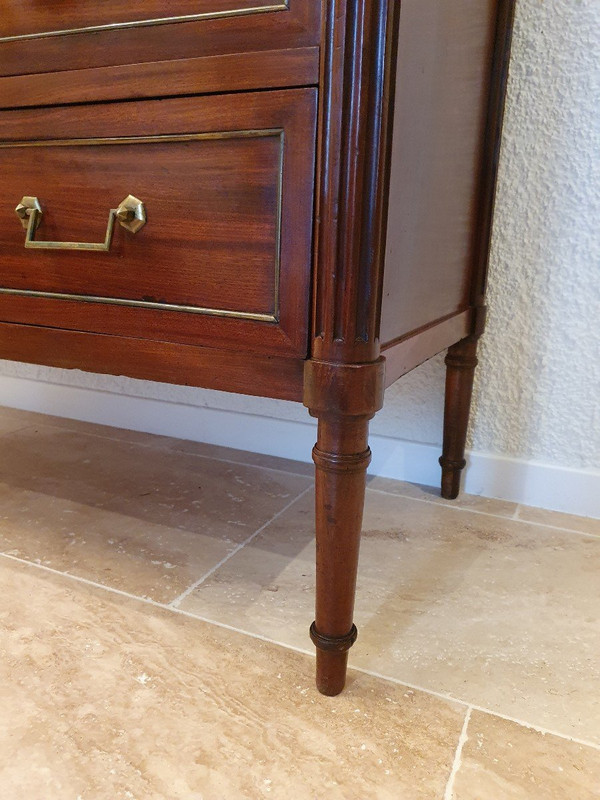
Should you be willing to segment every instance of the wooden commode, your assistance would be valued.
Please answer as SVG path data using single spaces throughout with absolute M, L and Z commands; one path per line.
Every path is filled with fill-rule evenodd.
M 459 490 L 477 345 L 485 320 L 484 295 L 514 0 L 286 0 L 261 4 L 253 0 L 149 0 L 143 3 L 6 0 L 0 20 L 0 358 L 304 402 L 319 424 L 315 448 L 317 565 L 316 618 L 310 633 L 317 650 L 317 686 L 325 694 L 338 694 L 344 686 L 348 650 L 356 639 L 353 610 L 366 471 L 369 463 L 368 422 L 383 404 L 384 388 L 438 352 L 448 350 L 442 477 L 442 495 L 455 498 Z

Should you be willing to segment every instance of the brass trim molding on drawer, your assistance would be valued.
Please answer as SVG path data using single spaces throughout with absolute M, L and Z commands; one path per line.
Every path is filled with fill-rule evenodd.
M 282 217 L 283 173 L 284 132 L 280 127 L 274 129 L 230 131 L 172 135 L 132 136 L 4 142 L 0 142 L 0 149 L 69 146 L 113 145 L 178 142 L 246 138 L 254 138 L 279 137 L 279 168 L 278 172 L 275 247 L 274 309 L 272 314 L 231 310 L 169 303 L 163 303 L 123 298 L 108 297 L 5 287 L 0 287 L 0 294 L 7 295 L 24 296 L 102 304 L 145 308 L 274 323 L 279 323 L 281 240 Z
M 116 23 L 112 23 L 69 29 L 64 29 L 0 37 L 0 43 L 12 41 L 27 40 L 67 35 L 108 31 L 123 29 L 208 20 L 244 16 L 263 13 L 285 11 L 289 10 L 288 1 L 246 8 L 234 9 L 177 16 Z

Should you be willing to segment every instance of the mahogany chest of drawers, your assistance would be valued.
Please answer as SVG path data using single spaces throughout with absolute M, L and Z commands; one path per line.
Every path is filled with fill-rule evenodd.
M 368 421 L 382 405 L 384 388 L 436 353 L 448 349 L 442 492 L 456 497 L 462 470 L 477 341 L 484 328 L 484 297 L 494 192 L 514 0 L 264 0 L 148 0 L 144 3 L 6 0 L 0 22 L 0 358 L 302 401 L 318 420 L 318 440 L 313 452 L 316 469 L 317 600 L 311 636 L 317 648 L 317 686 L 326 695 L 343 689 L 348 651 L 357 636 L 352 617 L 366 470 L 369 462 Z

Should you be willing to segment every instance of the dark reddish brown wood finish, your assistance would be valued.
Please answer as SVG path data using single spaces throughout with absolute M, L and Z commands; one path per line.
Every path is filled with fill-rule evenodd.
M 384 363 L 382 359 L 368 364 L 340 364 L 313 359 L 306 362 L 304 390 L 304 402 L 318 421 L 318 438 L 312 454 L 316 469 L 316 526 L 317 542 L 316 595 L 316 618 L 309 632 L 317 650 L 317 687 L 326 695 L 337 695 L 344 687 L 347 662 L 347 651 L 356 640 L 357 632 L 352 620 L 367 469 L 371 458 L 368 442 L 368 422 L 383 403 Z
M 69 369 L 75 367 L 85 371 L 138 378 L 158 381 L 295 401 L 302 400 L 304 359 L 251 354 L 246 352 L 194 346 L 167 342 L 90 333 L 37 326 L 0 323 L 0 354 L 7 359 Z
M 0 320 L 259 352 L 302 356 L 306 355 L 314 162 L 315 90 L 301 89 L 283 92 L 187 98 L 130 104 L 97 105 L 83 112 L 79 107 L 11 111 L 0 115 L 0 138 L 25 142 L 23 147 L 0 147 L 4 201 L 0 211 Z M 24 250 L 24 233 L 13 211 L 23 195 L 36 195 L 45 209 L 36 238 L 54 241 L 103 241 L 109 209 L 114 208 L 130 193 L 145 201 L 148 223 L 135 236 L 116 226 L 110 253 L 69 250 Z M 161 136 L 210 135 L 216 138 L 162 140 Z M 27 292 L 51 293 L 47 296 L 31 296 Z M 76 298 L 95 297 L 94 303 Z
M 234 53 L 313 46 L 319 44 L 321 5 L 320 0 L 267 0 L 263 3 L 250 0 L 181 0 L 176 4 L 156 0 L 152 14 L 145 1 L 143 13 L 139 13 L 140 4 L 132 4 L 120 1 L 76 3 L 66 0 L 59 3 L 65 7 L 62 16 L 57 10 L 57 0 L 47 4 L 31 0 L 26 4 L 39 15 L 34 26 L 18 0 L 11 0 L 10 4 L 2 3 L 2 33 L 0 37 L 0 75 L 7 76 L 81 69 Z M 176 6 L 186 14 L 209 13 L 267 7 L 263 13 L 242 13 L 178 23 L 150 25 L 23 39 L 1 39 L 18 33 L 65 30 L 55 23 L 61 18 L 67 27 L 111 23 L 111 12 L 118 6 L 122 7 L 115 22 L 124 22 L 142 18 L 171 17 Z
M 502 111 L 514 0 L 288 0 L 254 14 L 251 0 L 149 0 L 142 16 L 202 13 L 211 18 L 129 27 L 122 24 L 141 20 L 140 7 L 120 0 L 45 3 L 9 0 L 0 21 L 0 123 L 3 142 L 277 129 L 283 131 L 280 311 L 271 322 L 25 295 L 0 295 L 0 357 L 302 401 L 319 421 L 315 448 L 317 569 L 316 614 L 310 633 L 317 648 L 317 686 L 323 694 L 336 695 L 344 686 L 348 653 L 357 636 L 353 612 L 366 472 L 369 463 L 368 424 L 383 402 L 384 386 L 449 346 L 443 464 L 443 495 L 455 495 L 463 462 L 477 339 L 483 329 L 485 288 Z M 19 148 L 0 150 L 0 176 L 15 194 L 0 211 L 0 272 L 14 287 L 147 296 L 269 313 L 275 306 L 268 279 L 274 240 L 275 135 L 259 139 L 231 139 L 200 151 L 197 144 L 112 145 L 112 156 L 94 144 L 87 159 L 71 144 L 72 158 L 49 154 L 28 160 Z M 71 254 L 60 260 L 21 251 L 24 233 L 12 211 L 22 195 L 39 193 L 47 213 L 43 221 L 48 237 L 97 239 L 109 206 L 136 191 L 149 197 L 144 258 L 133 249 L 138 243 L 115 233 L 114 263 L 96 254 Z M 403 239 L 397 249 L 392 236 L 384 275 L 396 63 L 400 70 L 395 134 L 400 166 L 390 223 Z M 206 198 L 206 207 L 196 206 L 192 227 L 162 202 L 180 191 L 184 198 L 195 191 Z M 46 36 L 60 28 L 106 25 L 114 21 L 122 27 Z M 169 232 L 157 232 L 153 215 L 159 207 Z M 85 201 L 70 211 L 66 194 L 74 190 Z M 85 214 L 92 207 L 95 228 Z
M 323 694 L 338 694 L 344 687 L 348 649 L 357 637 L 352 618 L 366 472 L 370 457 L 367 441 L 369 420 L 382 404 L 384 379 L 377 334 L 387 195 L 392 82 L 399 3 L 337 0 L 328 4 L 323 49 L 320 145 L 320 181 L 317 203 L 316 258 L 312 355 L 305 374 L 305 404 L 318 420 L 318 441 L 313 452 L 316 470 L 316 517 L 317 563 L 316 617 L 310 633 L 317 648 L 317 685 Z
M 477 220 L 480 192 L 479 185 L 497 14 L 497 0 L 455 0 L 450 3 L 433 0 L 403 0 L 398 51 L 398 76 L 395 100 L 395 127 L 390 184 L 390 204 L 381 314 L 381 340 L 384 345 L 396 341 L 425 326 L 466 310 L 470 304 L 474 239 L 473 234 Z
M 487 110 L 487 121 L 482 146 L 478 214 L 473 230 L 473 257 L 470 278 L 470 303 L 473 309 L 473 327 L 469 335 L 449 348 L 446 360 L 447 370 L 445 400 L 443 452 L 440 461 L 442 469 L 442 496 L 448 499 L 456 498 L 460 489 L 461 472 L 466 465 L 465 450 L 475 369 L 477 365 L 477 342 L 484 331 L 486 314 L 485 299 L 496 187 L 511 43 L 515 6 L 513 0 L 501 0 L 498 5 L 495 32 L 495 43 Z
M 477 337 L 471 336 L 449 347 L 445 360 L 446 368 L 446 378 L 443 453 L 439 460 L 442 470 L 441 495 L 447 499 L 454 499 L 459 495 L 461 472 L 466 465 L 464 456 L 472 393 L 474 372 L 478 362 L 476 355 L 477 347 Z
M 429 259 L 427 246 L 403 252 L 396 269 L 401 278 L 397 307 L 389 311 L 384 333 L 392 363 L 391 381 L 459 339 L 475 335 L 482 317 L 472 284 L 473 263 L 488 246 L 490 219 L 481 219 L 476 209 L 495 182 L 483 179 L 479 195 L 477 188 L 488 155 L 483 137 L 489 96 L 494 107 L 502 93 L 494 90 L 502 81 L 492 52 L 506 54 L 512 2 L 462 0 L 450 10 L 433 0 L 380 3 L 338 1 L 328 4 L 322 74 L 320 172 L 317 219 L 312 362 L 307 362 L 304 403 L 319 420 L 319 438 L 314 452 L 317 486 L 317 584 L 316 619 L 310 631 L 317 650 L 317 684 L 323 693 L 333 694 L 343 689 L 347 650 L 356 638 L 352 609 L 366 468 L 368 464 L 367 425 L 383 399 L 377 391 L 360 391 L 360 382 L 373 386 L 372 373 L 380 368 L 380 318 L 384 288 L 383 255 L 385 247 L 395 60 L 400 9 L 400 39 L 412 55 L 401 54 L 400 95 L 412 98 L 397 117 L 396 133 L 401 147 L 409 141 L 421 164 L 439 157 L 413 120 L 418 113 L 432 114 L 430 135 L 435 136 L 441 127 L 444 160 L 434 161 L 435 172 L 425 184 L 417 175 L 404 175 L 400 185 L 404 215 L 414 220 L 399 220 L 436 237 L 442 224 L 450 235 L 444 246 L 458 268 L 436 281 L 438 266 Z M 445 455 L 451 468 L 469 416 L 466 389 L 455 376 L 469 376 L 468 351 L 456 374 L 451 371 Z M 448 52 L 457 53 L 457 70 L 444 68 L 426 77 L 435 84 L 432 106 L 423 90 L 423 63 L 443 64 Z M 346 365 L 359 365 L 352 378 L 352 392 L 369 399 L 359 415 L 338 399 L 351 389 Z M 462 207 L 458 242 L 453 218 L 458 190 Z M 451 135 L 444 128 L 444 119 L 463 121 Z M 448 15 L 445 25 L 435 25 L 437 14 Z M 318 383 L 320 403 L 315 402 L 314 385 Z M 438 198 L 453 198 L 446 209 Z
M 317 686 L 320 692 L 329 696 L 337 695 L 344 689 L 348 650 L 356 639 L 357 631 L 353 621 L 354 603 L 367 468 L 371 459 L 371 452 L 368 446 L 368 417 L 338 417 L 324 413 L 319 416 L 317 442 L 313 450 L 313 457 L 316 468 L 316 511 L 317 551 L 316 585 L 317 599 L 315 620 L 310 631 L 312 640 L 317 649 Z
M 467 336 L 473 328 L 472 324 L 474 313 L 471 308 L 465 311 L 435 322 L 420 329 L 382 348 L 382 353 L 386 361 L 386 388 L 413 369 L 442 351 L 447 347 L 449 342 L 457 341 Z
M 295 49 L 246 52 L 170 61 L 156 61 L 138 64 L 5 77 L 0 79 L 0 108 L 10 108 L 100 101 L 142 99 L 192 94 L 246 91 L 318 84 L 319 64 L 319 47 L 304 47 Z
M 234 18 L 247 14 L 260 7 L 276 9 L 287 4 L 278 0 L 194 0 L 144 0 L 143 4 L 129 2 L 125 0 L 103 0 L 99 3 L 92 0 L 80 0 L 76 2 L 69 0 L 53 0 L 52 4 L 40 3 L 35 0 L 4 0 L 0 25 L 0 38 L 20 36 L 38 37 L 64 30 L 82 30 L 112 25 L 142 24 L 163 19 L 194 15 L 205 15 L 232 14 Z

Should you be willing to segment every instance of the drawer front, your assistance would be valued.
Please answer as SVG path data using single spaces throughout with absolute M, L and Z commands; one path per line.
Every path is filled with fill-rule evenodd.
M 320 32 L 320 2 L 316 0 L 165 0 L 149 0 L 137 4 L 120 0 L 105 0 L 101 3 L 85 0 L 76 3 L 71 0 L 55 0 L 51 3 L 42 3 L 31 0 L 10 0 L 2 4 L 0 19 L 0 75 L 20 74 L 134 63 L 217 54 L 299 47 L 318 44 Z
M 306 353 L 312 216 L 316 91 L 298 90 L 55 109 L 6 112 L 0 115 L 0 174 L 4 197 L 0 209 L 0 320 L 192 344 L 294 355 Z M 143 203 L 145 222 L 136 233 L 135 204 L 133 226 L 113 213 L 130 194 Z M 14 209 L 23 198 L 37 198 L 39 211 L 21 221 Z

